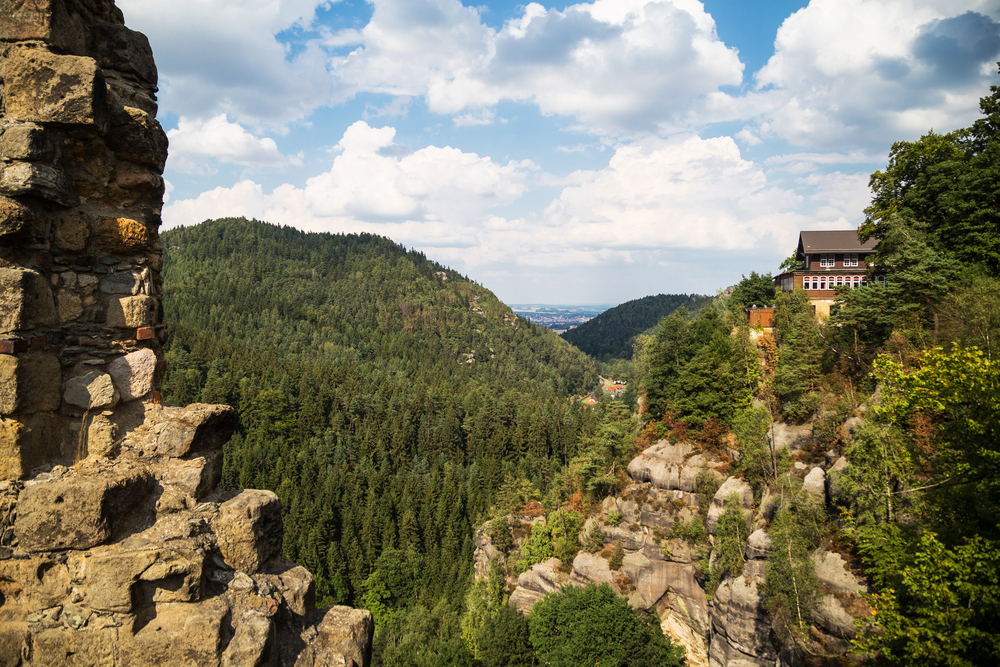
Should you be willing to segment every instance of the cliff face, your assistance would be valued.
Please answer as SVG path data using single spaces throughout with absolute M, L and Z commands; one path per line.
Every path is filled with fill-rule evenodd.
M 270 492 L 223 493 L 218 488 L 223 445 L 232 434 L 237 418 L 229 406 L 163 407 L 157 393 L 162 372 L 161 245 L 158 238 L 168 140 L 155 118 L 157 72 L 146 37 L 129 29 L 112 0 L 0 0 L 0 424 L 0 665 L 84 665 L 121 664 L 262 665 L 367 664 L 372 627 L 369 613 L 345 608 L 314 610 L 312 576 L 281 557 L 282 529 L 278 498 Z
M 724 463 L 710 454 L 699 453 L 691 444 L 660 442 L 645 450 L 628 465 L 633 482 L 618 495 L 606 498 L 598 515 L 590 518 L 581 533 L 580 546 L 589 532 L 598 531 L 604 548 L 599 553 L 578 552 L 569 572 L 564 572 L 557 558 L 535 565 L 518 577 L 509 602 L 526 614 L 546 594 L 563 586 L 608 583 L 639 609 L 656 611 L 665 634 L 686 648 L 688 665 L 707 667 L 765 667 L 798 663 L 795 656 L 783 651 L 761 591 L 771 546 L 768 530 L 775 504 L 766 494 L 756 505 L 752 489 L 744 480 L 715 472 Z M 854 618 L 869 611 L 860 594 L 865 590 L 863 580 L 854 574 L 840 554 L 820 548 L 810 555 L 820 588 L 808 637 L 814 654 L 833 657 L 846 653 L 855 634 Z M 724 577 L 712 595 L 706 594 L 704 568 L 718 556 L 711 546 L 726 500 L 736 493 L 749 526 L 744 549 L 745 561 L 740 575 Z M 698 475 L 711 475 L 718 486 L 707 512 L 708 542 L 695 542 L 676 536 L 675 526 L 687 524 L 699 514 L 697 487 Z M 776 425 L 773 436 L 776 448 L 789 450 L 794 460 L 800 448 L 811 441 L 811 426 Z M 794 477 L 800 478 L 803 490 L 822 502 L 826 499 L 826 474 L 823 467 L 796 463 Z M 491 561 L 505 556 L 494 547 L 485 526 L 477 533 L 476 572 L 484 577 Z M 612 569 L 609 559 L 614 544 L 621 544 L 624 555 L 620 568 Z M 826 463 L 841 471 L 847 461 L 831 454 Z

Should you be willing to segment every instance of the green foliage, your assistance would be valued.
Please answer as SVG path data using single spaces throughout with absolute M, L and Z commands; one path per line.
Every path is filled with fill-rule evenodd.
M 807 630 L 818 594 L 818 582 L 810 555 L 818 545 L 822 530 L 822 507 L 804 492 L 785 489 L 782 503 L 769 530 L 772 547 L 766 563 L 765 580 L 761 590 L 776 633 L 786 644 L 795 644 Z
M 516 568 L 519 573 L 525 572 L 533 565 L 553 557 L 553 553 L 550 530 L 545 523 L 539 522 L 532 526 L 531 534 L 522 546 L 520 557 L 516 562 Z
M 725 500 L 724 509 L 715 527 L 715 538 L 714 549 L 716 560 L 710 571 L 710 578 L 706 588 L 707 593 L 712 594 L 723 579 L 727 576 L 734 577 L 741 573 L 746 559 L 746 544 L 750 533 L 748 520 L 743 512 L 739 493 L 733 492 Z
M 779 268 L 779 273 L 790 272 L 804 268 L 804 263 L 797 258 L 797 253 L 794 253 L 782 261 Z
M 729 304 L 731 309 L 741 311 L 752 306 L 762 307 L 775 305 L 776 290 L 771 273 L 763 274 L 752 272 L 750 277 L 743 276 L 741 281 L 737 284 L 729 297 Z
M 680 667 L 683 663 L 683 650 L 675 646 L 663 635 L 657 622 L 640 618 L 631 608 L 625 598 L 618 595 L 606 584 L 581 588 L 565 587 L 560 591 L 549 594 L 535 605 L 529 620 L 530 636 L 538 662 L 553 667 L 610 667 L 627 665 L 631 667 Z
M 382 552 L 376 562 L 374 571 L 364 580 L 363 587 L 362 606 L 372 612 L 376 632 L 392 620 L 397 613 L 413 604 L 416 584 L 420 569 L 420 561 L 416 554 L 390 549 Z
M 712 501 L 719 487 L 718 479 L 712 473 L 704 462 L 696 477 L 695 486 L 698 504 L 698 517 L 702 525 L 707 527 L 707 522 L 708 512 Z
M 585 518 L 578 512 L 561 508 L 549 514 L 547 523 L 550 529 L 553 554 L 561 560 L 564 564 L 571 565 L 575 556 L 580 549 L 578 541 L 580 531 L 584 524 Z
M 396 616 L 374 636 L 372 664 L 387 667 L 474 667 L 474 659 L 462 640 L 458 612 L 443 598 L 431 608 L 418 604 Z
M 595 520 L 590 523 L 590 527 L 584 535 L 584 549 L 588 552 L 593 554 L 602 550 L 604 545 L 603 538 L 603 534 L 601 530 L 599 522 Z
M 812 415 L 818 406 L 818 382 L 822 372 L 822 351 L 818 326 L 806 292 L 800 288 L 790 292 L 783 292 L 778 296 L 775 313 L 777 338 L 779 343 L 778 360 L 773 380 L 773 391 L 786 417 L 794 421 L 803 421 Z
M 489 536 L 494 547 L 505 554 L 513 545 L 511 528 L 506 516 L 498 516 L 491 520 L 488 524 L 486 531 Z
M 636 337 L 656 325 L 664 317 L 669 315 L 681 306 L 696 311 L 710 300 L 706 297 L 695 295 L 660 295 L 641 298 L 618 305 L 579 326 L 564 332 L 562 337 L 590 356 L 604 362 L 631 358 Z
M 614 545 L 611 557 L 609 561 L 609 566 L 612 571 L 616 571 L 620 570 L 623 564 L 625 554 L 624 549 L 620 541 L 616 541 Z
M 1000 279 L 980 274 L 973 274 L 963 281 L 955 285 L 952 291 L 935 306 L 934 311 L 939 317 L 940 333 L 942 338 L 952 341 L 966 347 L 977 347 L 982 350 L 987 360 L 993 361 L 1000 350 Z
M 496 615 L 504 606 L 504 578 L 500 568 L 495 561 L 491 561 L 487 578 L 475 580 L 470 587 L 465 599 L 465 612 L 461 620 L 462 639 L 474 658 L 479 659 L 483 656 L 480 641 L 482 630 L 489 622 L 492 616 Z
M 503 604 L 498 608 L 497 612 L 488 618 L 479 633 L 478 642 L 480 650 L 480 661 L 484 667 L 530 667 L 536 664 L 533 648 L 530 639 L 529 623 L 525 616 L 508 604 Z
M 903 667 L 985 667 L 1000 663 L 1000 627 L 996 624 L 1000 615 L 1000 544 L 975 537 L 952 549 L 946 548 L 932 532 L 922 535 L 913 565 L 904 569 L 900 592 L 890 589 L 867 597 L 875 615 L 865 623 L 864 631 L 854 642 L 857 649 L 877 655 L 881 664 Z
M 737 412 L 733 422 L 733 432 L 736 436 L 739 445 L 740 457 L 737 463 L 737 469 L 754 490 L 755 496 L 759 500 L 767 483 L 775 479 L 776 472 L 768 435 L 771 422 L 770 413 L 765 406 L 749 406 Z
M 613 510 L 608 513 L 607 518 L 609 524 L 613 526 L 617 526 L 622 522 L 623 516 L 621 512 L 616 510 Z

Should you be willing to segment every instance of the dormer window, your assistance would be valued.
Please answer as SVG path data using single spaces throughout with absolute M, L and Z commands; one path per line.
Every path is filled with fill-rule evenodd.
M 835 265 L 835 254 L 820 254 L 820 264 L 821 268 L 833 268 Z
M 851 253 L 849 254 L 845 254 L 844 259 L 844 267 L 859 267 L 858 253 Z

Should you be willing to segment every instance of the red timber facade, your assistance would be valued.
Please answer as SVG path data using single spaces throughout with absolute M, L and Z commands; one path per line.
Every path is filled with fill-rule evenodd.
M 856 230 L 834 231 L 801 231 L 795 257 L 805 268 L 780 274 L 774 278 L 777 288 L 783 291 L 790 291 L 797 287 L 805 288 L 819 318 L 829 317 L 830 309 L 836 298 L 838 288 L 859 286 L 867 284 L 868 260 L 873 253 L 878 241 L 873 239 L 861 244 Z M 885 283 L 885 275 L 876 275 L 875 281 Z

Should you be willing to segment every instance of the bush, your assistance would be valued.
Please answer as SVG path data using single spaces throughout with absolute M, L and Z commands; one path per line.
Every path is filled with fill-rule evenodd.
M 608 523 L 613 526 L 618 526 L 623 519 L 623 514 L 619 511 L 612 511 L 608 513 Z
M 657 622 L 639 617 L 625 598 L 616 594 L 607 583 L 579 588 L 564 586 L 561 591 L 549 594 L 535 605 L 529 620 L 530 637 L 539 663 L 556 667 L 577 667 L 583 665 L 599 665 L 606 667 L 682 667 L 684 650 L 675 646 L 663 634 Z
M 534 564 L 545 561 L 553 556 L 550 531 L 546 525 L 540 522 L 533 525 L 531 534 L 522 547 L 521 556 L 516 563 L 517 572 L 522 573 L 529 569 Z

